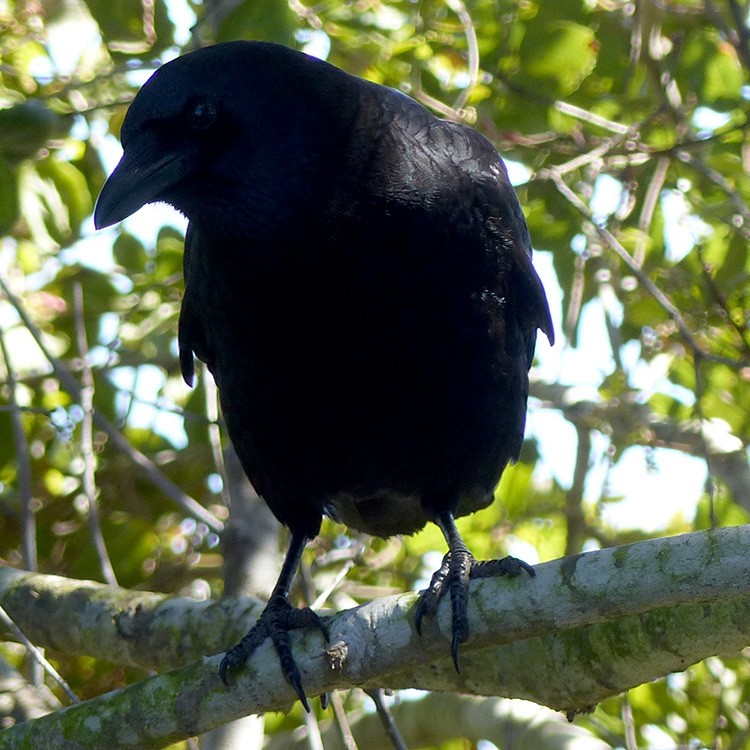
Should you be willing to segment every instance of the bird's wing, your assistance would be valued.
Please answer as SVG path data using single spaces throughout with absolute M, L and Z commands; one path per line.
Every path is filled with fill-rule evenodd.
M 432 206 L 435 219 L 461 227 L 468 237 L 482 237 L 485 252 L 493 259 L 498 271 L 494 288 L 491 283 L 487 291 L 502 298 L 504 310 L 512 310 L 522 337 L 528 366 L 532 364 L 537 330 L 541 330 L 553 344 L 554 332 L 549 307 L 542 283 L 531 261 L 532 243 L 522 209 L 501 157 L 490 141 L 473 129 L 458 123 L 437 119 L 406 97 L 397 94 L 388 98 L 387 105 L 393 116 L 387 126 L 390 132 L 386 137 L 400 147 L 392 150 L 403 160 L 415 171 L 412 175 L 400 175 L 403 182 L 423 179 L 423 197 L 432 190 L 437 197 Z
M 485 213 L 484 220 L 497 240 L 489 249 L 500 256 L 500 265 L 509 271 L 509 291 L 516 303 L 516 312 L 521 330 L 531 334 L 527 343 L 529 366 L 533 357 L 534 342 L 537 328 L 544 333 L 552 344 L 554 340 L 554 331 L 546 295 L 541 281 L 532 263 L 532 242 L 521 206 L 502 159 L 492 144 L 475 130 L 462 125 L 442 120 L 439 126 L 450 132 L 452 136 L 450 141 L 454 159 L 463 164 L 465 170 L 471 174 L 478 189 L 478 201 Z

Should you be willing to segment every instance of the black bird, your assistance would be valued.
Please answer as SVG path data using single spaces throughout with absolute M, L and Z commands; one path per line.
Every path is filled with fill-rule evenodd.
M 553 342 L 553 330 L 544 290 L 531 262 L 532 247 L 524 217 L 500 156 L 490 142 L 471 128 L 437 118 L 404 94 L 350 75 L 325 62 L 276 44 L 238 41 L 197 50 L 164 65 L 147 81 L 129 108 L 122 127 L 124 155 L 100 194 L 94 217 L 97 228 L 117 223 L 148 202 L 168 202 L 189 218 L 184 261 L 185 291 L 179 323 L 180 362 L 185 381 L 193 383 L 193 355 L 205 362 L 216 380 L 227 429 L 249 479 L 292 535 L 280 577 L 259 622 L 222 660 L 221 676 L 240 665 L 270 635 L 285 673 L 306 708 L 307 702 L 289 644 L 288 630 L 312 624 L 328 636 L 324 622 L 309 609 L 295 609 L 287 598 L 305 543 L 318 534 L 324 514 L 377 537 L 414 533 L 430 521 L 440 526 L 450 550 L 417 605 L 417 628 L 445 592 L 450 592 L 453 622 L 452 656 L 458 669 L 458 645 L 469 637 L 466 604 L 469 578 L 534 571 L 516 558 L 477 562 L 460 537 L 453 519 L 489 505 L 504 467 L 518 457 L 523 439 L 530 367 L 538 328 Z

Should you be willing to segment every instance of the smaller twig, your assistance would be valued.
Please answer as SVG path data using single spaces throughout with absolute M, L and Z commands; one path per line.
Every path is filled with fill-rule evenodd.
M 81 451 L 84 464 L 82 479 L 83 492 L 87 500 L 89 527 L 103 577 L 106 583 L 117 586 L 117 579 L 103 537 L 98 509 L 95 473 L 95 460 L 93 446 L 93 409 L 94 379 L 88 359 L 88 345 L 85 328 L 83 293 L 81 284 L 78 280 L 73 283 L 73 305 L 77 344 L 82 364 L 80 399 L 83 412 L 81 427 Z
M 716 483 L 712 469 L 708 444 L 705 433 L 705 418 L 702 401 L 705 389 L 702 367 L 702 358 L 696 354 L 693 361 L 695 380 L 694 394 L 695 398 L 694 411 L 700 428 L 698 432 L 703 460 L 705 461 L 707 473 L 706 486 L 709 502 L 709 516 L 711 529 L 717 528 L 716 511 L 715 507 Z
M 625 135 L 631 132 L 631 127 L 608 119 L 572 104 L 559 100 L 554 100 L 552 106 L 561 113 L 571 116 L 579 120 L 602 128 L 618 134 Z
M 617 134 L 626 135 L 641 126 L 630 126 L 605 118 L 590 111 L 564 101 L 546 96 L 524 86 L 502 75 L 498 75 L 497 79 L 512 91 L 538 103 L 544 106 L 551 107 L 562 113 L 579 120 Z
M 206 400 L 206 415 L 208 419 L 208 437 L 215 468 L 221 478 L 222 484 L 221 498 L 224 506 L 228 508 L 231 504 L 231 495 L 229 489 L 229 484 L 221 442 L 221 431 L 219 421 L 219 403 L 217 386 L 207 367 L 204 364 L 202 369 L 203 375 L 202 379 Z
M 129 388 L 125 388 L 118 386 L 114 380 L 105 373 L 105 378 L 110 385 L 119 393 L 124 395 L 135 404 L 153 408 L 158 411 L 177 415 L 188 421 L 198 422 L 202 424 L 210 424 L 210 421 L 205 414 L 194 411 L 190 411 L 176 405 L 170 404 L 169 399 L 156 398 L 156 400 L 152 399 L 143 398 L 138 395 L 133 387 Z M 22 407 L 23 410 L 41 413 L 48 415 L 52 412 L 50 410 L 34 409 Z M 219 418 L 217 424 L 222 425 L 222 419 Z
M 582 308 L 584 290 L 585 286 L 585 275 L 586 257 L 582 255 L 577 255 L 574 260 L 574 272 L 570 287 L 568 308 L 566 312 L 564 323 L 564 332 L 568 341 L 573 341 L 575 338 L 575 331 L 579 321 Z
M 332 707 L 341 740 L 347 750 L 359 750 L 353 735 L 352 729 L 347 717 L 339 691 L 332 691 L 329 697 L 330 703 Z
M 375 704 L 376 710 L 386 733 L 391 741 L 395 750 L 408 750 L 390 709 L 383 700 L 383 689 L 374 689 L 365 691 Z
M 321 592 L 309 606 L 314 610 L 320 609 L 327 600 L 330 595 L 344 579 L 354 565 L 354 560 L 348 560 L 325 589 Z
M 42 415 L 48 417 L 49 417 L 53 414 L 53 410 L 48 409 L 10 404 L 0 404 L 0 412 L 7 412 L 11 413 L 16 412 Z
M 678 151 L 676 155 L 679 160 L 691 167 L 717 186 L 727 195 L 735 209 L 742 217 L 746 224 L 750 223 L 750 210 L 738 192 L 732 186 L 725 176 L 696 157 L 685 151 Z
M 624 728 L 625 738 L 625 744 L 626 750 L 638 750 L 634 719 L 628 693 L 625 693 L 622 698 L 621 713 Z
M 747 24 L 747 8 L 742 8 L 736 0 L 728 0 L 728 2 L 737 33 L 737 39 L 736 48 L 747 69 L 750 69 L 750 31 Z
M 648 242 L 648 234 L 659 197 L 666 178 L 670 160 L 663 156 L 657 162 L 654 172 L 646 190 L 638 224 L 640 233 L 637 237 L 633 260 L 640 268 L 643 264 Z
M 462 112 L 455 109 L 449 105 L 429 95 L 422 89 L 420 85 L 414 85 L 412 90 L 409 92 L 412 97 L 418 101 L 446 118 L 460 123 L 463 119 Z
M 307 740 L 310 750 L 325 750 L 318 720 L 315 712 L 303 711 L 307 732 Z
M 721 126 L 714 129 L 710 135 L 705 135 L 701 137 L 691 138 L 685 138 L 670 146 L 662 148 L 658 148 L 650 147 L 644 144 L 638 145 L 652 155 L 671 155 L 678 154 L 680 150 L 688 150 L 692 149 L 699 150 L 710 144 L 718 142 L 720 143 L 725 136 L 740 133 L 748 128 L 750 121 L 747 116 L 743 116 L 743 120 L 740 123 L 733 119 Z
M 620 371 L 624 370 L 621 354 L 622 340 L 622 333 L 620 328 L 616 321 L 618 302 L 616 293 L 611 281 L 599 281 L 598 297 L 603 309 L 605 326 L 616 370 Z
M 577 434 L 577 444 L 576 459 L 572 484 L 566 495 L 566 509 L 565 513 L 568 529 L 565 555 L 572 555 L 581 552 L 586 532 L 586 525 L 582 505 L 585 481 L 589 468 L 591 452 L 591 434 L 588 428 L 579 424 L 574 424 Z
M 471 16 L 462 0 L 445 0 L 447 5 L 458 17 L 464 29 L 466 39 L 468 55 L 468 69 L 469 77 L 468 84 L 455 101 L 453 107 L 458 112 L 463 110 L 479 80 L 480 58 L 476 30 Z
M 575 157 L 564 163 L 554 167 L 557 172 L 561 175 L 566 174 L 601 159 L 619 143 L 621 139 L 615 138 L 608 138 L 598 146 L 585 153 Z
M 67 683 L 46 659 L 41 651 L 32 643 L 26 637 L 10 617 L 2 606 L 0 606 L 0 620 L 6 628 L 11 631 L 16 639 L 26 647 L 29 653 L 51 678 L 60 685 L 62 689 L 74 704 L 80 703 L 80 700 Z
M 289 0 L 288 4 L 290 8 L 299 18 L 303 20 L 313 29 L 317 31 L 323 29 L 323 21 L 313 8 L 309 8 L 298 0 Z

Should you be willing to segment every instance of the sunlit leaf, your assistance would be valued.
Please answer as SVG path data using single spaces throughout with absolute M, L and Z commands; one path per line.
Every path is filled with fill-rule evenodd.
M 554 20 L 547 24 L 535 24 L 532 31 L 525 36 L 520 51 L 520 59 L 523 73 L 531 79 L 536 79 L 550 87 L 550 93 L 564 95 L 575 91 L 595 65 L 599 43 L 596 39 L 593 29 L 568 20 Z

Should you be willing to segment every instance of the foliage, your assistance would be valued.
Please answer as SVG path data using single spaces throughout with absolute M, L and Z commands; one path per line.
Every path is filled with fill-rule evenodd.
M 520 463 L 505 473 L 495 505 L 461 522 L 467 541 L 479 556 L 492 556 L 505 544 L 543 560 L 656 535 L 745 522 L 750 503 L 747 451 L 750 440 L 750 289 L 747 77 L 750 61 L 747 9 L 736 0 L 721 5 L 695 0 L 656 2 L 453 0 L 330 2 L 129 2 L 16 0 L 0 4 L 0 332 L 0 560 L 11 565 L 156 591 L 218 597 L 223 585 L 217 532 L 226 518 L 214 394 L 202 376 L 193 391 L 181 382 L 174 339 L 181 292 L 182 222 L 161 212 L 95 236 L 89 215 L 116 151 L 116 136 L 128 101 L 157 62 L 214 39 L 263 38 L 325 52 L 328 60 L 353 73 L 402 89 L 442 114 L 474 124 L 512 161 L 535 247 L 548 253 L 559 289 L 558 342 L 552 353 L 540 345 L 540 367 L 533 372 L 531 432 Z M 581 722 L 617 745 L 631 729 L 640 743 L 740 747 L 746 734 L 748 667 L 743 657 L 709 660 L 683 674 L 633 690 L 623 713 L 621 700 L 608 700 Z M 344 528 L 329 524 L 306 558 L 315 597 L 349 556 L 358 562 L 330 598 L 335 607 L 419 585 L 434 567 L 433 551 L 444 547 L 434 527 L 400 542 L 352 538 Z M 623 490 L 608 480 L 632 462 L 633 451 L 642 456 L 643 476 L 653 476 L 677 454 L 705 461 L 711 472 L 704 491 L 675 477 L 675 491 L 698 497 L 655 526 L 643 515 L 624 524 L 611 514 L 623 498 L 644 492 L 635 480 Z M 58 665 L 77 694 L 85 699 L 139 677 L 102 661 L 58 655 Z M 151 480 L 156 472 L 211 512 L 197 522 L 186 510 L 183 496 Z M 140 470 L 112 436 L 117 429 L 150 463 L 150 475 Z M 559 450 L 571 459 L 562 471 L 553 453 Z M 288 731 L 296 715 L 268 726 Z M 98 420 L 91 426 L 90 398 Z

